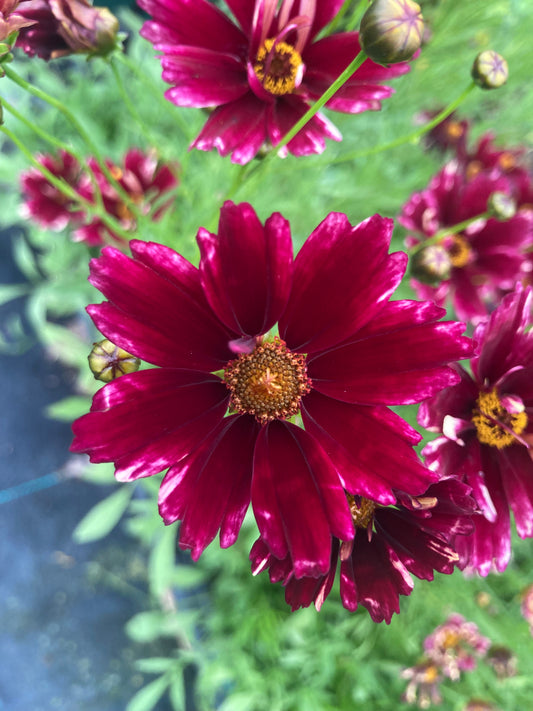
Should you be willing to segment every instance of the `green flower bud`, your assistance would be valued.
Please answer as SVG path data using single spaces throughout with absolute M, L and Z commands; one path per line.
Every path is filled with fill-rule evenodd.
M 494 192 L 489 197 L 487 203 L 487 210 L 491 216 L 500 221 L 506 221 L 511 219 L 516 213 L 516 202 L 508 194 L 501 192 Z
M 374 61 L 381 64 L 389 64 L 409 60 L 421 46 L 424 29 L 423 19 L 420 6 L 412 0 L 375 0 L 362 17 L 360 28 L 359 39 L 363 51 Z
M 472 77 L 477 85 L 484 89 L 495 89 L 504 85 L 508 78 L 508 66 L 506 61 L 503 57 L 492 50 L 486 50 L 477 55 L 471 70 Z
M 135 372 L 140 368 L 140 360 L 115 345 L 106 338 L 101 341 L 93 344 L 93 348 L 88 358 L 90 368 L 95 378 L 103 382 L 107 383 L 122 375 Z
M 429 285 L 435 285 L 449 278 L 451 270 L 452 262 L 448 251 L 443 245 L 437 244 L 421 247 L 412 257 L 410 261 L 410 267 L 411 275 L 419 281 Z

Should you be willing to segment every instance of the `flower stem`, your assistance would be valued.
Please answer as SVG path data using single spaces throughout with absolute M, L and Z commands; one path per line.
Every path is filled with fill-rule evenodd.
M 101 219 L 112 232 L 120 236 L 128 242 L 131 238 L 131 233 L 123 229 L 123 227 L 101 207 L 91 202 L 80 195 L 67 183 L 63 180 L 57 177 L 36 159 L 17 136 L 9 129 L 6 126 L 0 125 L 0 131 L 6 135 L 17 147 L 34 167 L 39 170 L 49 183 L 70 199 L 76 202 L 91 213 Z
M 480 220 L 486 220 L 493 216 L 488 212 L 484 212 L 464 220 L 454 225 L 445 227 L 439 230 L 432 236 L 421 242 L 408 251 L 411 256 L 416 253 L 421 249 L 439 242 L 446 236 L 458 234 L 466 229 L 474 223 Z
M 140 211 L 127 192 L 114 177 L 109 168 L 102 157 L 98 148 L 76 117 L 62 102 L 35 86 L 28 82 L 20 76 L 10 67 L 6 65 L 4 67 L 5 75 L 24 90 L 43 101 L 62 113 L 72 125 L 81 137 L 95 158 L 99 166 L 106 178 L 116 191 L 127 206 L 131 213 L 137 218 L 141 216 Z
M 328 165 L 349 161 L 375 154 L 397 147 L 406 143 L 414 142 L 423 135 L 431 130 L 449 116 L 467 97 L 476 86 L 473 81 L 461 94 L 444 109 L 440 112 L 431 120 L 419 128 L 390 142 L 359 151 L 344 154 L 344 155 L 329 161 Z

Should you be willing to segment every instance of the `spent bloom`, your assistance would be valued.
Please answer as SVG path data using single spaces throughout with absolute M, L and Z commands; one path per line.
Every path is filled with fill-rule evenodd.
M 167 246 L 133 240 L 130 244 L 132 258 L 109 246 L 91 264 L 90 281 L 109 301 L 87 307 L 98 329 L 117 346 L 157 367 L 125 375 L 104 386 L 94 397 L 91 412 L 75 422 L 73 451 L 89 453 L 93 462 L 114 461 L 118 480 L 129 481 L 168 469 L 160 488 L 159 509 L 166 524 L 181 519 L 179 544 L 197 559 L 219 530 L 222 548 L 234 544 L 250 500 L 264 545 L 280 560 L 290 554 L 296 577 L 324 575 L 330 568 L 333 538 L 351 542 L 355 532 L 347 495 L 368 497 L 385 506 L 396 502 L 395 488 L 417 497 L 438 477 L 421 465 L 413 449 L 420 435 L 386 406 L 417 402 L 458 379 L 448 363 L 471 353 L 471 340 L 461 336 L 463 324 L 437 322 L 444 312 L 429 302 L 388 301 L 405 272 L 406 255 L 388 253 L 393 221 L 375 215 L 354 228 L 343 214 L 331 213 L 312 233 L 294 260 L 289 222 L 276 212 L 262 225 L 250 204 L 225 203 L 221 210 L 218 234 L 199 229 L 200 265 L 196 268 Z M 300 413 L 304 427 L 292 421 Z
M 533 331 L 529 331 L 532 294 L 530 287 L 523 289 L 518 286 L 515 292 L 506 296 L 487 322 L 479 324 L 473 335 L 479 351 L 471 361 L 472 375 L 459 365 L 454 366 L 461 379 L 458 383 L 442 391 L 422 404 L 419 411 L 419 422 L 423 427 L 443 434 L 428 444 L 422 452 L 429 467 L 445 476 L 458 475 L 470 486 L 480 511 L 473 517 L 476 527 L 473 535 L 457 540 L 457 549 L 461 556 L 461 567 L 467 566 L 486 576 L 494 566 L 500 573 L 508 565 L 511 549 L 511 539 L 509 507 L 513 512 L 518 533 L 521 538 L 533 537 L 533 460 L 530 453 L 533 440 Z
M 132 148 L 126 154 L 121 165 L 106 161 L 110 173 L 122 190 L 123 194 L 111 183 L 96 160 L 92 157 L 88 159 L 87 164 L 93 175 L 106 212 L 117 220 L 123 229 L 133 232 L 137 226 L 137 220 L 124 197 L 128 199 L 142 215 L 149 214 L 157 201 L 157 207 L 151 216 L 153 220 L 158 220 L 171 207 L 173 200 L 172 195 L 166 200 L 161 201 L 165 194 L 173 190 L 177 185 L 177 166 L 173 164 L 162 164 L 153 151 L 145 152 L 137 148 Z M 110 240 L 121 241 L 120 237 L 111 231 L 100 218 L 96 217 L 74 231 L 74 241 L 82 241 L 92 246 L 102 245 Z M 97 200 L 94 182 L 87 178 L 79 193 L 91 203 Z
M 16 45 L 21 47 L 26 54 L 48 60 L 76 53 L 92 55 L 106 55 L 115 48 L 119 26 L 117 18 L 105 7 L 95 7 L 86 0 L 29 0 L 21 4 L 21 14 L 27 19 L 32 21 L 32 26 L 21 29 Z
M 521 609 L 521 613 L 524 618 L 530 626 L 530 631 L 533 636 L 533 584 L 530 584 L 524 591 L 522 595 Z
M 23 201 L 21 208 L 22 216 L 35 222 L 41 226 L 54 230 L 62 230 L 69 224 L 82 219 L 83 213 L 77 202 L 52 185 L 38 168 L 33 167 L 21 174 L 20 179 Z M 78 192 L 84 178 L 84 172 L 76 158 L 62 148 L 56 155 L 45 154 L 36 156 L 38 162 L 54 176 Z
M 397 492 L 395 506 L 384 506 L 368 498 L 357 496 L 347 496 L 356 534 L 352 541 L 334 541 L 330 568 L 324 576 L 296 578 L 290 556 L 280 560 L 271 554 L 261 537 L 256 541 L 250 553 L 254 575 L 268 568 L 271 582 L 281 582 L 285 588 L 285 599 L 293 610 L 313 604 L 319 610 L 332 588 L 339 558 L 340 562 L 340 595 L 344 607 L 352 612 L 360 605 L 366 607 L 375 622 L 390 621 L 393 613 L 399 613 L 399 596 L 411 594 L 413 587 L 412 574 L 422 579 L 433 580 L 435 570 L 450 575 L 459 559 L 454 547 L 455 536 L 470 535 L 473 528 L 470 517 L 475 505 L 469 494 L 470 489 L 457 480 L 451 478 L 432 484 L 422 496 L 414 497 Z
M 453 680 L 459 680 L 461 672 L 474 670 L 477 664 L 477 659 L 485 655 L 491 644 L 490 640 L 480 634 L 477 626 L 472 622 L 466 621 L 464 617 L 456 613 L 452 613 L 445 622 L 437 627 L 424 641 L 424 648 L 426 656 L 442 670 L 443 674 Z
M 486 215 L 489 198 L 495 193 L 513 196 L 513 187 L 509 179 L 499 171 L 481 171 L 469 180 L 460 162 L 451 160 L 431 181 L 428 188 L 412 195 L 403 208 L 399 221 L 409 232 L 407 243 L 414 253 L 413 287 L 420 298 L 432 298 L 441 306 L 449 298 L 459 318 L 477 323 L 498 303 L 502 293 L 512 290 L 517 282 L 528 277 L 530 265 L 526 252 L 533 242 L 533 211 L 521 210 L 505 222 Z
M 143 27 L 140 33 L 162 53 L 163 79 L 173 86 L 166 93 L 166 97 L 178 106 L 214 109 L 192 146 L 202 150 L 217 149 L 223 156 L 231 154 L 233 162 L 243 164 L 251 160 L 265 144 L 276 145 L 360 52 L 358 32 L 346 32 L 316 38 L 340 9 L 344 0 L 283 0 L 278 8 L 278 0 L 225 0 L 237 23 L 214 5 L 204 0 L 138 0 L 139 4 L 152 18 Z M 408 64 L 402 63 L 390 68 L 380 66 L 368 59 L 325 106 L 332 110 L 353 114 L 380 108 L 381 100 L 390 96 L 394 91 L 381 83 L 408 72 Z M 317 113 L 289 143 L 286 150 L 297 156 L 323 152 L 326 138 L 341 140 L 341 134 L 323 114 Z
M 25 27 L 35 24 L 35 20 L 28 19 L 18 12 L 18 7 L 21 0 L 0 0 L 0 42 L 3 43 L 10 40 L 12 34 Z M 28 3 L 23 2 L 22 8 Z M 3 53 L 4 49 L 0 49 L 0 52 Z
M 403 669 L 401 673 L 401 677 L 408 680 L 406 690 L 402 696 L 402 700 L 412 705 L 416 704 L 419 708 L 426 709 L 433 705 L 438 705 L 442 700 L 439 689 L 440 682 L 442 681 L 442 675 L 438 666 L 429 660 L 424 660 L 413 667 Z

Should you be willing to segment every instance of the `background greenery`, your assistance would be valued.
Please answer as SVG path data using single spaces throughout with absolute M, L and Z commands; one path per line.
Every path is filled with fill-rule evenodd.
M 335 589 L 319 614 L 313 608 L 291 613 L 283 600 L 283 588 L 269 584 L 267 575 L 251 578 L 247 553 L 256 533 L 250 520 L 234 548 L 221 552 L 215 542 L 193 567 L 184 555 L 175 560 L 176 527 L 164 529 L 156 509 L 157 479 L 114 488 L 111 494 L 81 522 L 74 534 L 80 544 L 105 535 L 119 522 L 146 547 L 152 607 L 131 620 L 126 631 L 140 643 L 166 638 L 171 655 L 138 661 L 139 670 L 151 681 L 133 699 L 127 711 L 148 711 L 168 692 L 176 710 L 184 708 L 183 670 L 195 668 L 198 708 L 228 711 L 373 710 L 391 711 L 408 707 L 399 700 L 406 685 L 398 673 L 420 660 L 423 639 L 453 611 L 460 612 L 496 644 L 507 645 L 517 656 L 517 675 L 501 680 L 483 663 L 459 682 L 442 684 L 444 711 L 461 711 L 469 698 L 482 697 L 504 711 L 523 711 L 531 706 L 533 687 L 533 640 L 519 610 L 521 593 L 532 580 L 533 542 L 515 540 L 513 561 L 504 575 L 467 579 L 460 573 L 417 584 L 389 626 L 373 624 L 364 608 L 353 615 L 342 608 Z M 428 41 L 410 74 L 392 82 L 397 94 L 383 103 L 382 111 L 353 116 L 329 115 L 345 136 L 341 144 L 330 143 L 324 155 L 272 161 L 259 180 L 247 182 L 231 197 L 251 202 L 263 221 L 276 209 L 291 221 L 296 249 L 329 211 L 343 211 L 354 224 L 374 213 L 395 217 L 412 191 L 422 189 L 444 161 L 439 154 L 426 152 L 419 141 L 357 159 L 353 155 L 412 132 L 417 112 L 438 109 L 455 99 L 469 85 L 471 64 L 477 52 L 491 47 L 508 58 L 510 82 L 497 92 L 473 91 L 458 112 L 472 121 L 473 137 L 492 129 L 500 145 L 533 144 L 531 74 L 533 55 L 530 37 L 533 14 L 530 0 L 436 0 L 421 3 L 428 28 Z M 159 223 L 141 222 L 138 237 L 167 243 L 194 261 L 199 256 L 193 239 L 199 226 L 215 229 L 219 208 L 241 169 L 215 154 L 186 150 L 206 118 L 200 111 L 179 109 L 164 100 L 160 66 L 150 45 L 138 37 L 139 17 L 124 11 L 120 18 L 128 32 L 127 53 L 135 71 L 120 63 L 111 64 L 74 58 L 48 64 L 16 54 L 14 68 L 44 90 L 69 104 L 104 155 L 119 161 L 130 146 L 157 147 L 163 159 L 180 161 L 180 182 L 174 209 Z M 48 415 L 69 421 L 87 410 L 91 394 L 98 388 L 86 370 L 87 349 L 97 335 L 83 310 L 87 303 L 101 298 L 86 281 L 91 250 L 82 244 L 73 244 L 67 233 L 47 233 L 30 225 L 14 244 L 17 261 L 29 285 L 0 285 L 0 302 L 27 296 L 27 322 L 9 314 L 2 326 L 2 348 L 16 352 L 36 336 L 66 365 L 80 369 L 76 395 L 51 407 Z M 1 95 L 48 131 L 88 156 L 88 149 L 61 114 L 2 79 Z M 18 222 L 18 176 L 28 163 L 6 140 L 0 153 L 1 222 L 5 226 Z M 6 112 L 4 120 L 32 152 L 49 152 L 52 148 Z M 86 479 L 113 484 L 112 466 L 88 467 Z M 362 4 L 353 2 L 342 21 L 348 26 Z M 404 233 L 396 227 L 392 249 L 402 249 Z M 402 415 L 414 422 L 414 409 L 402 409 Z M 412 295 L 406 282 L 398 296 Z

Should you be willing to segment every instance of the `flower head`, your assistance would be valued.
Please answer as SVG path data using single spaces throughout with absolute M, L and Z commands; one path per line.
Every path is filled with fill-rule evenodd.
M 331 590 L 335 576 L 338 558 L 340 562 L 340 595 L 344 607 L 353 612 L 360 604 L 366 607 L 375 622 L 390 621 L 393 613 L 399 613 L 399 595 L 410 595 L 414 586 L 410 573 L 422 579 L 433 580 L 434 571 L 450 574 L 459 558 L 454 549 L 455 536 L 469 535 L 473 529 L 470 518 L 475 505 L 469 494 L 469 488 L 452 478 L 431 485 L 422 497 L 410 497 L 398 491 L 395 506 L 384 506 L 373 500 L 359 496 L 347 496 L 355 531 L 354 541 L 334 541 L 330 567 L 324 575 L 298 578 L 294 575 L 293 564 L 290 556 L 280 559 L 272 554 L 261 538 L 256 541 L 251 551 L 252 571 L 256 574 L 268 568 L 271 582 L 281 582 L 285 587 L 285 599 L 293 610 L 313 604 L 319 610 Z
M 23 216 L 33 220 L 43 227 L 54 230 L 62 230 L 69 224 L 82 219 L 83 213 L 74 200 L 69 198 L 47 180 L 38 168 L 33 168 L 22 173 L 20 179 L 24 202 L 21 209 Z M 83 182 L 83 171 L 76 158 L 66 151 L 61 149 L 56 156 L 50 154 L 37 156 L 38 162 L 51 173 L 78 192 Z
M 529 263 L 526 251 L 533 242 L 533 211 L 520 210 L 510 219 L 504 222 L 484 216 L 474 219 L 486 213 L 490 196 L 497 192 L 513 196 L 513 186 L 508 178 L 499 172 L 483 171 L 468 180 L 459 161 L 451 161 L 435 176 L 426 190 L 414 194 L 404 206 L 399 222 L 409 230 L 408 244 L 416 255 L 413 287 L 421 298 L 432 298 L 441 306 L 449 297 L 458 316 L 477 324 L 498 303 L 502 292 L 511 291 L 516 282 L 528 277 Z M 467 220 L 473 220 L 466 228 L 453 229 Z M 428 272 L 425 277 L 419 272 L 422 267 Z
M 410 704 L 416 704 L 419 708 L 426 709 L 433 705 L 438 705 L 442 700 L 439 689 L 439 685 L 442 680 L 442 675 L 438 666 L 429 660 L 424 660 L 413 667 L 403 669 L 401 673 L 401 677 L 409 680 L 405 691 L 401 699 Z
M 441 669 L 444 674 L 453 680 L 459 680 L 462 671 L 472 671 L 476 666 L 478 657 L 485 655 L 491 644 L 489 639 L 480 635 L 478 628 L 474 623 L 466 621 L 464 617 L 453 612 L 443 624 L 438 626 L 424 641 L 424 649 L 427 657 Z
M 10 36 L 17 32 L 23 28 L 35 24 L 36 20 L 29 19 L 20 14 L 17 10 L 21 0 L 0 0 L 0 42 L 3 43 L 10 40 Z M 23 1 L 22 8 L 27 4 Z
M 76 53 L 95 55 L 106 55 L 115 48 L 119 24 L 117 19 L 106 7 L 95 7 L 86 0 L 29 0 L 23 3 L 23 16 L 33 22 L 31 27 L 23 28 L 16 43 L 29 55 L 48 60 Z
M 108 169 L 121 188 L 142 214 L 148 214 L 157 201 L 158 206 L 151 218 L 157 221 L 171 206 L 173 201 L 171 196 L 161 203 L 161 198 L 178 185 L 176 165 L 160 163 L 153 151 L 145 152 L 136 148 L 131 148 L 124 157 L 122 165 L 117 165 L 110 161 L 106 161 Z M 137 225 L 136 217 L 114 185 L 110 182 L 95 159 L 91 157 L 87 162 L 88 167 L 92 172 L 102 199 L 103 205 L 107 213 L 118 220 L 123 228 L 133 233 Z M 74 241 L 82 241 L 92 246 L 104 244 L 111 239 L 120 242 L 121 238 L 111 231 L 100 218 L 96 217 L 74 231 Z M 92 181 L 87 176 L 80 191 L 83 197 L 91 202 L 96 202 L 95 187 Z
M 354 228 L 343 214 L 332 213 L 316 228 L 294 260 L 289 223 L 277 212 L 262 225 L 250 204 L 223 205 L 217 235 L 200 228 L 197 238 L 201 254 L 199 270 L 168 247 L 132 240 L 132 259 L 113 248 L 104 248 L 101 257 L 91 262 L 91 282 L 109 301 L 87 308 L 99 330 L 117 346 L 157 367 L 122 376 L 96 393 L 91 412 L 75 422 L 73 451 L 90 453 L 93 462 L 115 461 L 117 479 L 125 481 L 167 470 L 160 489 L 160 511 L 167 524 L 181 519 L 180 546 L 197 558 L 219 531 L 223 548 L 234 543 L 250 500 L 264 545 L 280 560 L 290 555 L 296 577 L 323 575 L 330 569 L 333 537 L 347 542 L 354 538 L 354 526 L 347 495 L 368 497 L 381 506 L 395 503 L 397 489 L 417 497 L 437 476 L 422 466 L 412 448 L 421 437 L 386 405 L 417 402 L 458 379 L 448 362 L 471 353 L 471 341 L 461 336 L 463 324 L 437 322 L 444 312 L 432 304 L 389 300 L 405 270 L 405 254 L 387 254 L 393 222 L 375 215 Z M 292 421 L 298 410 L 303 419 L 303 428 Z M 277 323 L 278 338 L 270 333 Z
M 318 35 L 335 16 L 344 0 L 283 0 L 278 8 L 278 0 L 225 0 L 237 24 L 214 5 L 203 0 L 138 0 L 139 5 L 153 17 L 143 27 L 140 33 L 162 53 L 163 79 L 173 86 L 165 94 L 175 105 L 214 109 L 192 146 L 202 150 L 218 149 L 222 156 L 231 154 L 233 162 L 243 164 L 251 160 L 265 144 L 276 145 L 358 54 L 360 47 L 357 32 L 339 33 L 317 39 Z M 329 109 L 353 114 L 380 108 L 381 100 L 390 96 L 393 90 L 380 83 L 409 71 L 405 63 L 387 69 L 368 59 L 326 105 Z M 324 115 L 318 113 L 289 143 L 286 149 L 295 155 L 319 153 L 325 149 L 325 138 L 341 140 L 341 134 Z
M 469 566 L 486 576 L 494 565 L 498 571 L 504 570 L 510 558 L 510 531 L 509 508 L 513 511 L 518 533 L 523 538 L 533 536 L 533 460 L 531 456 L 533 437 L 533 332 L 527 330 L 530 323 L 531 288 L 519 289 L 506 296 L 487 322 L 481 323 L 473 334 L 478 346 L 478 354 L 471 360 L 472 376 L 461 366 L 455 366 L 461 380 L 422 404 L 419 413 L 420 425 L 443 434 L 423 449 L 426 463 L 441 475 L 459 475 L 471 487 L 480 512 L 474 516 L 476 528 L 473 535 L 457 542 L 462 567 Z

